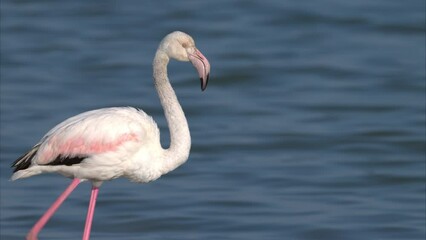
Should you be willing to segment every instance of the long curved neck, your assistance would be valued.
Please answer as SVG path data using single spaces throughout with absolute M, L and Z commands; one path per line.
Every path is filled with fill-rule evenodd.
M 153 61 L 153 71 L 154 83 L 160 99 L 168 125 L 170 133 L 170 138 L 171 142 L 169 148 L 164 150 L 163 155 L 163 172 L 165 173 L 173 170 L 185 162 L 188 158 L 191 145 L 191 139 L 187 121 L 185 116 L 174 91 L 169 81 L 167 74 L 167 67 L 169 60 L 167 54 L 160 50 L 158 50 Z

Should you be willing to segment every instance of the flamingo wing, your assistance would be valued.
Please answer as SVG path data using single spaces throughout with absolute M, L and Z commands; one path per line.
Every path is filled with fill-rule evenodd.
M 14 172 L 26 169 L 34 165 L 66 165 L 68 166 L 81 163 L 84 160 L 95 155 L 115 151 L 121 146 L 127 143 L 137 143 L 125 148 L 128 153 L 136 152 L 136 147 L 143 142 L 143 139 L 155 136 L 159 132 L 155 123 L 152 118 L 140 110 L 133 108 L 104 108 L 83 113 L 70 118 L 59 124 L 48 132 L 36 146 L 15 161 L 12 165 Z

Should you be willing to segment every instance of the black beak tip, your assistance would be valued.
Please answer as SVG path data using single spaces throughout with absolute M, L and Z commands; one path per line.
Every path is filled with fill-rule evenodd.
M 204 86 L 203 82 L 204 82 L 203 78 L 200 78 L 201 86 L 201 90 L 204 91 L 206 89 L 207 85 L 206 83 Z
M 201 90 L 204 91 L 205 91 L 205 90 L 207 87 L 208 82 L 209 78 L 209 73 L 206 77 L 205 85 L 204 82 L 203 78 L 200 78 L 201 86 Z

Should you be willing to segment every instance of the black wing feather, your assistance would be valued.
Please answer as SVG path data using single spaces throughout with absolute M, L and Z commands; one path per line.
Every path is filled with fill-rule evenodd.
M 67 156 L 65 157 L 61 155 L 59 155 L 56 159 L 44 165 L 49 165 L 53 166 L 62 165 L 70 166 L 72 165 L 81 163 L 82 161 L 88 157 L 89 156 Z
M 27 169 L 31 165 L 33 157 L 36 155 L 40 146 L 40 142 L 39 144 L 37 144 L 29 151 L 20 157 L 16 160 L 15 160 L 11 166 L 13 169 L 13 167 L 15 168 L 13 172 L 18 172 L 16 171 Z

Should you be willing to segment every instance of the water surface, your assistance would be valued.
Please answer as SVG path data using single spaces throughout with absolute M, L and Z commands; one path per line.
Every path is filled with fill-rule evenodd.
M 171 63 L 169 71 L 172 81 L 189 121 L 193 145 L 189 161 L 173 172 L 150 184 L 138 185 L 123 179 L 104 183 L 101 189 L 93 226 L 92 239 L 245 239 L 249 240 L 270 239 L 425 239 L 425 1 L 369 1 L 343 2 L 329 0 L 318 2 L 284 1 L 174 1 L 164 2 L 130 1 L 89 3 L 85 1 L 18 1 L 2 0 L 1 5 L 1 95 L 1 199 L 1 239 L 21 239 L 70 181 L 57 175 L 44 175 L 10 183 L 10 164 L 33 145 L 54 125 L 75 114 L 97 108 L 115 106 L 132 106 L 141 108 L 154 117 L 161 128 L 163 144 L 167 146 L 169 139 L 163 114 L 151 80 L 151 62 L 159 41 L 170 31 L 181 30 L 190 33 L 213 67 L 207 91 L 201 93 L 195 70 L 187 63 Z M 40 233 L 40 239 L 81 239 L 90 191 L 90 184 L 81 184 Z

